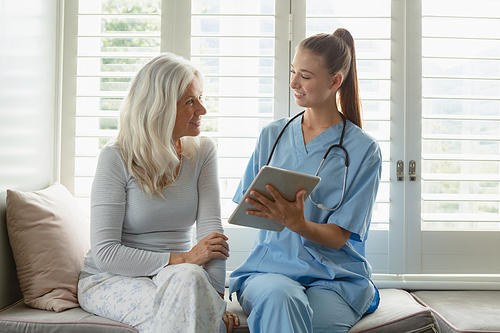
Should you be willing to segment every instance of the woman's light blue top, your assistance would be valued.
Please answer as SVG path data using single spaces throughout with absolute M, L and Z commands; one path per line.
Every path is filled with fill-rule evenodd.
M 372 270 L 364 255 L 365 242 L 367 238 L 374 203 L 380 181 L 382 160 L 379 146 L 376 140 L 354 124 L 347 120 L 343 145 L 349 154 L 349 162 L 344 199 L 339 209 L 334 212 L 324 211 L 313 205 L 308 198 L 305 203 L 305 216 L 307 220 L 319 223 L 333 223 L 351 232 L 350 240 L 341 249 L 334 249 L 319 245 L 304 238 L 286 228 L 281 232 L 260 230 L 250 254 L 246 261 L 229 276 L 230 293 L 239 290 L 245 279 L 255 273 L 276 273 L 285 275 L 299 282 L 305 286 L 323 286 L 336 291 L 360 315 L 374 310 L 378 304 L 378 293 L 370 279 Z M 301 126 L 302 116 L 294 120 L 286 129 L 278 144 L 269 165 L 309 174 L 315 174 L 324 155 L 330 146 L 339 142 L 343 127 L 343 123 L 330 127 L 305 145 Z M 344 175 L 344 152 L 339 148 L 333 148 L 319 172 L 321 181 L 311 193 L 312 199 L 328 208 L 335 208 L 341 199 Z M 261 167 L 265 165 L 276 138 L 289 119 L 280 119 L 269 124 L 262 131 L 235 195 L 232 201 L 239 202 Z

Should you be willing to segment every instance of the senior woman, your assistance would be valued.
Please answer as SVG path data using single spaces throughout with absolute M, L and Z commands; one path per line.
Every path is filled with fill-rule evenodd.
M 208 138 L 200 136 L 202 115 L 207 113 L 203 103 L 202 73 L 185 59 L 170 53 L 164 53 L 151 60 L 137 73 L 121 106 L 119 132 L 117 138 L 103 148 L 100 154 L 91 193 L 91 250 L 87 253 L 80 277 L 78 295 L 81 307 L 89 312 L 133 326 L 141 332 L 229 332 L 240 323 L 238 317 L 225 310 L 226 304 L 223 299 L 225 283 L 225 261 L 229 255 L 229 247 L 221 226 L 216 145 Z M 192 225 L 196 225 L 197 244 L 193 246 L 191 240 Z

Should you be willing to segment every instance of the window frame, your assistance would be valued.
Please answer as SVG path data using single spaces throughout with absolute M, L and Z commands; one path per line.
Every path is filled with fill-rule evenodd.
M 421 158 L 422 56 L 422 2 L 418 0 L 391 0 L 391 116 L 390 187 L 391 199 L 390 214 L 391 224 L 389 230 L 372 230 L 367 245 L 367 258 L 378 267 L 385 267 L 374 275 L 373 279 L 379 287 L 426 288 L 485 288 L 483 283 L 487 282 L 487 289 L 500 289 L 500 262 L 492 266 L 493 258 L 500 254 L 500 231 L 477 231 L 461 230 L 453 231 L 421 230 L 421 184 L 420 177 Z M 60 181 L 74 194 L 75 144 L 76 73 L 78 0 L 60 0 L 64 7 L 62 19 L 64 28 L 62 74 L 60 79 L 62 88 L 60 134 L 61 140 L 55 148 L 60 152 Z M 275 73 L 275 119 L 295 114 L 299 109 L 295 107 L 288 85 L 288 70 L 293 54 L 293 46 L 305 36 L 305 1 L 276 1 L 275 34 L 280 35 L 291 34 L 291 39 L 281 39 L 276 44 Z M 171 8 L 161 16 L 161 52 L 172 52 L 190 58 L 190 42 L 191 16 L 191 1 L 175 0 L 162 0 L 162 8 Z M 226 231 L 232 239 L 245 240 L 240 243 L 242 249 L 250 249 L 255 231 L 227 226 Z M 411 159 L 417 161 L 417 180 L 410 182 L 407 177 L 408 163 Z M 405 180 L 401 182 L 395 181 L 397 160 L 403 160 L 405 169 Z M 449 265 L 461 268 L 460 274 L 440 267 L 440 260 L 449 260 Z M 474 244 L 473 252 L 460 251 L 455 244 Z M 234 260 L 244 260 L 246 251 L 234 252 Z M 469 268 L 463 269 L 464 260 Z
M 62 86 L 62 100 L 61 104 L 62 108 L 61 117 L 60 134 L 61 138 L 60 143 L 60 168 L 59 181 L 74 195 L 75 146 L 76 122 L 75 124 L 76 101 L 76 79 L 77 57 L 77 28 L 78 0 L 60 0 L 64 2 L 64 15 L 61 19 L 63 22 L 64 31 L 63 36 L 63 43 Z

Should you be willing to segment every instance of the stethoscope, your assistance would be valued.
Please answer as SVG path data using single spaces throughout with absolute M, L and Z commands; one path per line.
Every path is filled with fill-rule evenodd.
M 320 163 L 315 175 L 317 177 L 322 166 L 330 152 L 334 148 L 339 148 L 343 150 L 345 155 L 344 161 L 345 167 L 344 172 L 344 176 L 342 193 L 340 201 L 336 207 L 332 209 L 327 208 L 322 204 L 318 204 L 313 201 L 312 196 L 312 192 L 309 196 L 309 198 L 313 204 L 324 211 L 333 211 L 337 210 L 340 206 L 343 200 L 345 192 L 347 172 L 348 166 L 348 155 L 347 150 L 342 146 L 346 127 L 346 120 L 344 115 L 341 112 L 340 114 L 343 120 L 343 128 L 341 136 L 338 144 L 335 144 L 329 147 Z M 274 153 L 276 147 L 280 139 L 288 125 L 292 122 L 298 117 L 304 114 L 305 110 L 296 115 L 287 122 L 279 134 L 274 144 L 266 164 L 267 165 L 269 164 Z M 339 154 L 338 156 L 342 158 Z

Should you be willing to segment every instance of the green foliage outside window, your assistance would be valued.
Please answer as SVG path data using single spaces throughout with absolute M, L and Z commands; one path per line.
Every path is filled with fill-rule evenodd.
M 151 14 L 156 13 L 160 13 L 160 0 L 108 0 L 102 2 L 102 12 L 109 14 L 123 14 L 127 13 L 132 14 L 148 13 Z

